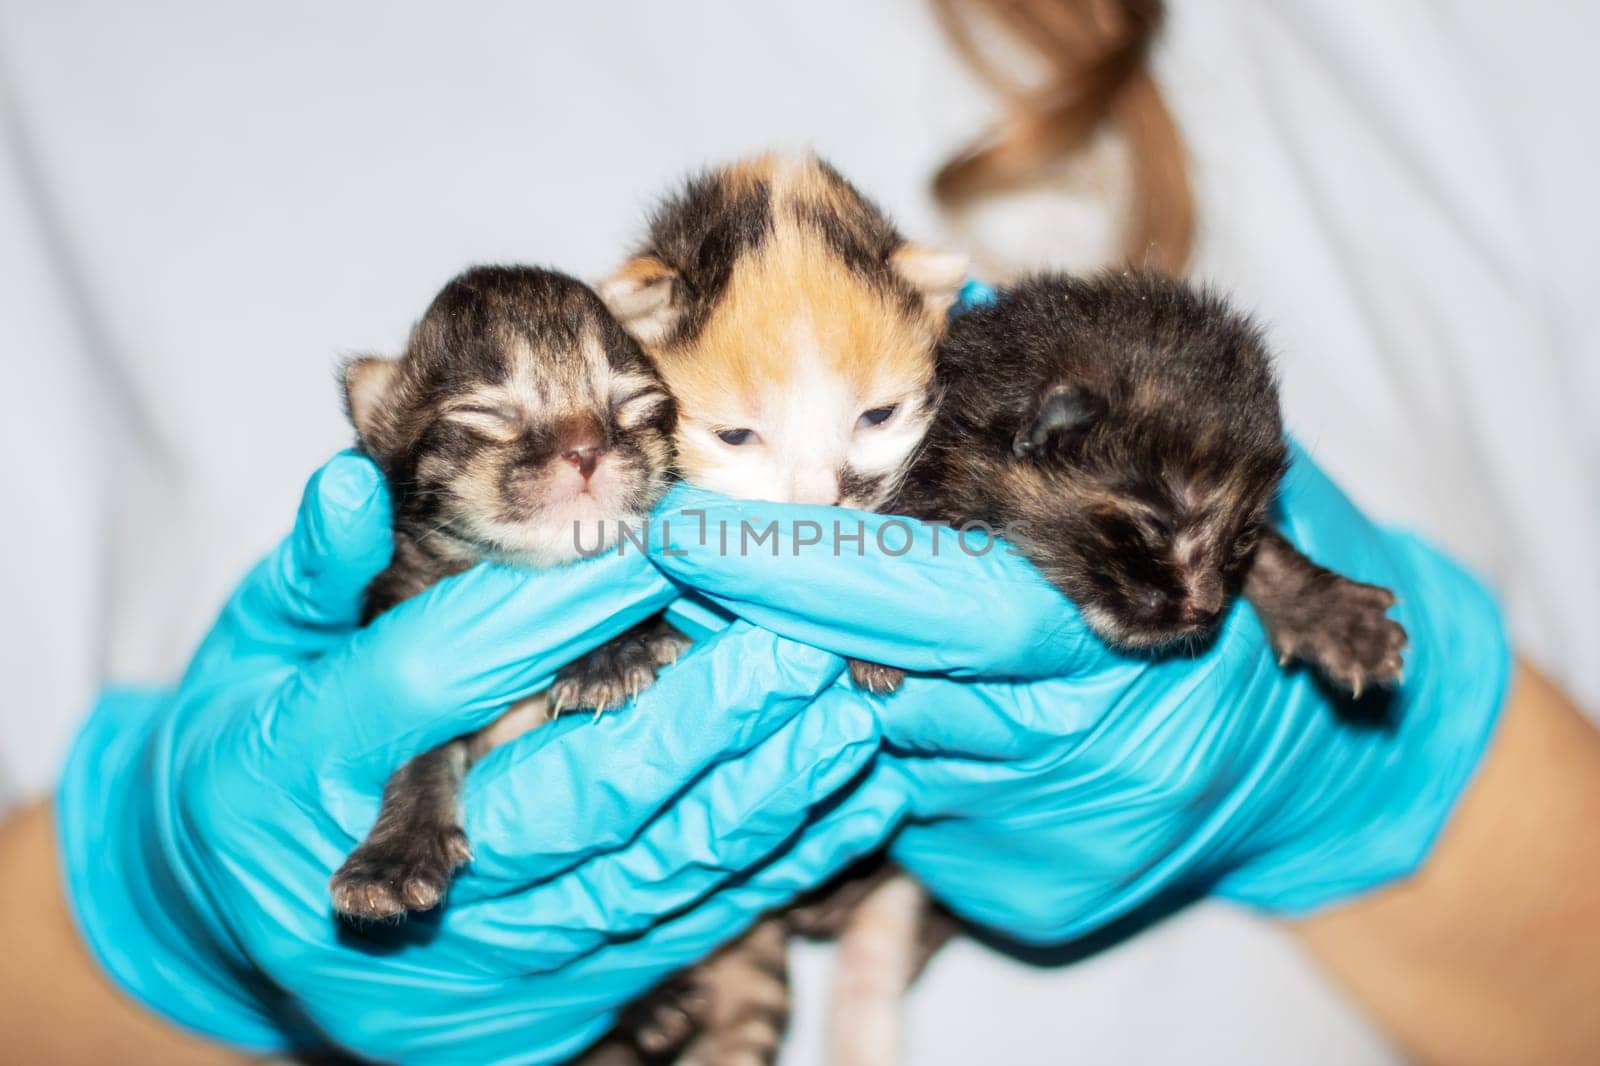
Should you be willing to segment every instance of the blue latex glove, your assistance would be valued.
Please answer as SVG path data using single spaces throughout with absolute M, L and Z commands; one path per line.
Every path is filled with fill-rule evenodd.
M 477 854 L 441 913 L 388 929 L 378 941 L 342 930 L 332 917 L 327 878 L 373 822 L 385 776 L 407 756 L 491 720 L 509 700 L 543 686 L 560 665 L 659 608 L 674 596 L 671 585 L 637 553 L 534 574 L 485 565 L 445 582 L 357 630 L 360 591 L 390 556 L 388 500 L 373 466 L 350 455 L 335 458 L 310 481 L 293 534 L 237 588 L 175 693 L 109 692 L 78 737 L 59 789 L 57 817 L 69 899 L 87 941 L 114 980 L 156 1012 L 227 1043 L 262 1052 L 334 1042 L 365 1056 L 407 1062 L 559 1061 L 606 1029 L 617 1007 L 882 839 L 887 827 L 874 786 L 823 813 L 812 810 L 860 770 L 877 749 L 876 722 L 837 686 L 838 658 L 740 623 L 701 643 L 632 707 L 598 720 L 561 720 L 491 754 L 469 777 L 467 827 Z
M 1482 753 L 1502 700 L 1512 661 L 1496 606 L 1479 584 L 1420 540 L 1370 524 L 1298 449 L 1280 496 L 1279 527 L 1312 558 L 1352 578 L 1389 586 L 1402 601 L 1394 613 L 1410 634 L 1403 685 L 1391 695 L 1381 722 L 1354 723 L 1349 711 L 1370 715 L 1386 697 L 1377 693 L 1356 708 L 1334 696 L 1305 667 L 1280 668 L 1250 605 L 1237 601 L 1210 649 L 1193 657 L 1152 658 L 1114 653 L 1092 638 L 1068 601 L 1050 591 L 1026 562 L 1001 550 L 972 559 L 912 522 L 831 509 L 749 504 L 680 491 L 667 500 L 673 552 L 657 551 L 659 566 L 739 616 L 852 657 L 967 677 L 1037 679 L 960 681 L 916 675 L 889 698 L 855 697 L 879 708 L 887 745 L 896 753 L 873 771 L 901 783 L 881 788 L 886 818 L 908 817 L 891 853 L 954 910 L 1014 937 L 1048 943 L 1085 934 L 1137 909 L 1211 892 L 1277 912 L 1303 912 L 1405 875 L 1420 863 Z M 720 551 L 720 528 L 779 519 L 776 549 Z M 834 520 L 865 523 L 868 559 L 831 533 Z M 874 554 L 880 530 L 896 552 L 913 526 L 919 529 L 908 553 L 893 559 Z

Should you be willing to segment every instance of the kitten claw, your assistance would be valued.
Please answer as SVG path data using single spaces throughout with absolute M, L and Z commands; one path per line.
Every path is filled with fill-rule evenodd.
M 1338 578 L 1298 596 L 1292 604 L 1274 610 L 1268 632 L 1283 666 L 1291 659 L 1299 659 L 1317 667 L 1326 678 L 1359 699 L 1370 686 L 1397 684 L 1403 663 L 1402 651 L 1409 643 L 1404 628 L 1386 615 L 1393 598 L 1387 589 Z
M 883 665 L 856 660 L 850 660 L 848 666 L 849 675 L 856 686 L 873 695 L 886 695 L 897 691 L 903 682 L 905 674 L 899 669 Z
M 600 712 L 619 708 L 634 700 L 654 682 L 659 669 L 670 664 L 689 643 L 687 639 L 663 623 L 652 623 L 644 630 L 631 631 L 584 656 L 560 670 L 551 688 L 551 699 L 564 710 L 589 709 Z

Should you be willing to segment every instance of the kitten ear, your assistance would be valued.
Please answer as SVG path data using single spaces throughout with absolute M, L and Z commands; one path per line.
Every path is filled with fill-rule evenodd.
M 678 322 L 680 309 L 672 298 L 678 272 L 656 256 L 644 255 L 629 260 L 615 273 L 598 283 L 596 290 L 610 311 L 635 339 L 646 346 L 661 342 Z
M 1078 444 L 1091 427 L 1104 416 L 1109 407 L 1103 397 L 1087 390 L 1071 386 L 1059 386 L 1046 393 L 1033 417 L 1025 423 L 1014 438 L 1013 451 L 1018 458 L 1028 459 L 1051 453 L 1060 454 Z
M 374 455 L 384 453 L 389 423 L 385 416 L 388 398 L 398 365 L 397 361 L 374 356 L 360 356 L 350 360 L 344 365 L 342 373 L 347 409 L 351 421 L 363 446 Z
M 920 292 L 931 310 L 940 314 L 947 312 L 954 303 L 967 277 L 970 261 L 965 254 L 936 250 L 914 242 L 907 242 L 891 253 L 889 260 L 891 268 L 904 280 Z

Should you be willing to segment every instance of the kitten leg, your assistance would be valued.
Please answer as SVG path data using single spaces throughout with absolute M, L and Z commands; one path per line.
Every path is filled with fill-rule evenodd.
M 543 694 L 517 702 L 495 722 L 469 737 L 458 738 L 409 760 L 387 780 L 375 826 L 330 880 L 335 911 L 348 917 L 370 920 L 394 918 L 411 911 L 426 911 L 440 902 L 455 870 L 471 858 L 470 845 L 462 825 L 459 794 L 467 768 L 489 750 L 543 724 L 548 719 L 547 700 Z
M 1315 665 L 1330 680 L 1359 696 L 1368 685 L 1399 681 L 1406 638 L 1404 628 L 1385 614 L 1396 601 L 1390 590 L 1349 580 L 1312 562 L 1276 530 L 1264 530 L 1246 574 L 1243 592 L 1262 620 L 1272 644 L 1285 661 L 1294 657 Z
M 859 863 L 821 888 L 807 895 L 783 913 L 792 931 L 812 939 L 840 939 L 851 926 L 863 904 L 888 882 L 908 876 L 897 866 L 879 854 Z M 959 923 L 948 910 L 930 900 L 923 906 L 912 952 L 908 985 L 919 976 L 933 955 L 961 929 Z
M 461 825 L 460 786 L 469 761 L 467 740 L 457 739 L 410 759 L 387 780 L 376 825 L 333 876 L 330 885 L 336 912 L 349 917 L 372 920 L 392 918 L 410 911 L 426 911 L 440 902 L 455 869 L 470 859 L 470 847 Z
M 622 1066 L 629 1064 L 676 1062 L 680 1066 L 768 1066 L 775 1061 L 788 1023 L 790 1004 L 787 965 L 788 931 L 781 917 L 767 918 L 704 961 L 681 971 L 626 1008 L 611 1034 L 576 1060 L 582 1066 Z
M 673 1061 L 690 1066 L 765 1066 L 774 1061 L 788 1024 L 787 946 L 789 932 L 820 938 L 834 938 L 857 927 L 868 900 L 894 911 L 903 909 L 891 891 L 878 891 L 908 878 L 892 864 L 879 858 L 853 869 L 774 919 L 770 918 L 705 962 L 681 972 L 627 1008 L 612 1034 L 578 1060 L 584 1066 L 616 1066 Z M 959 928 L 952 916 L 938 907 L 912 905 L 913 942 L 903 950 L 907 959 L 905 984 L 920 973 L 930 957 Z M 893 1021 L 898 1026 L 899 991 L 885 988 Z M 868 919 L 864 924 L 869 934 L 883 932 L 882 924 Z M 847 1017 L 843 1029 L 855 1024 Z
M 679 1066 L 768 1066 L 775 1062 L 789 1021 L 790 1000 L 787 958 L 789 931 L 781 916 L 765 918 L 747 933 L 686 973 L 699 1000 L 693 1011 L 698 1014 L 699 1030 L 677 1060 Z
M 469 759 L 469 765 L 477 763 L 490 751 L 517 738 L 547 723 L 553 715 L 550 708 L 549 694 L 547 690 L 514 703 L 501 717 L 467 738 Z
M 552 707 L 557 713 L 580 709 L 601 711 L 619 708 L 655 681 L 658 670 L 674 662 L 692 643 L 682 633 L 658 616 L 642 623 L 563 668 L 549 691 Z
M 911 979 L 913 983 L 922 973 L 935 954 L 961 931 L 960 923 L 953 913 L 937 902 L 930 900 L 923 913 L 914 952 Z
M 870 693 L 877 694 L 885 694 L 894 692 L 899 688 L 905 677 L 904 671 L 888 666 L 853 659 L 848 662 L 849 673 L 856 686 Z
M 518 703 L 497 721 L 469 738 L 460 738 L 411 760 L 389 777 L 377 821 L 363 843 L 352 852 L 330 882 L 336 911 L 349 917 L 373 920 L 397 917 L 409 911 L 425 911 L 439 903 L 455 870 L 470 859 L 470 846 L 461 824 L 460 789 L 467 768 L 487 751 L 545 722 L 551 709 L 593 708 L 600 710 L 619 705 L 653 682 L 658 669 L 676 659 L 689 640 L 660 618 L 642 624 L 561 671 L 549 692 Z M 383 601 L 369 595 L 369 604 Z
M 878 883 L 851 912 L 839 939 L 831 999 L 828 1062 L 831 1066 L 892 1066 L 900 1061 L 902 1006 L 907 988 L 932 952 L 923 936 L 930 902 L 920 884 L 902 873 Z
M 802 895 L 782 913 L 790 929 L 799 935 L 813 940 L 836 940 L 842 935 L 859 906 L 880 886 L 904 873 L 881 853 L 871 855 L 849 866 L 821 886 Z

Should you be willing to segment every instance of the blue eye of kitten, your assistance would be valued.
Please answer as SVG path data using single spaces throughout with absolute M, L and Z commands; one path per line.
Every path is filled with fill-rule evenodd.
M 898 404 L 891 404 L 868 410 L 861 415 L 857 424 L 858 428 L 881 425 L 891 418 L 898 408 Z
M 716 435 L 725 443 L 731 446 L 738 446 L 746 443 L 753 437 L 753 431 L 746 428 L 719 430 Z

